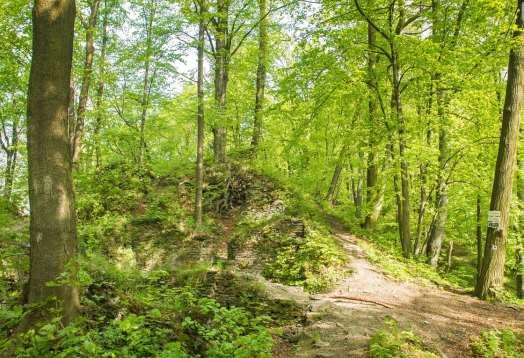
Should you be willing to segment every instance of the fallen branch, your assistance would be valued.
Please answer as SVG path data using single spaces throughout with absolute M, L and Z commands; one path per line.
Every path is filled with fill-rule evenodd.
M 375 301 L 356 297 L 344 296 L 336 295 L 338 296 L 331 296 L 328 298 L 356 301 L 370 303 L 374 304 L 390 309 L 394 308 L 393 307 L 383 303 Z

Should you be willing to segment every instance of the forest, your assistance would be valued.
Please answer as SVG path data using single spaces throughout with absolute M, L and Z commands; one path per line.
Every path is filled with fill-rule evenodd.
M 0 0 L 0 357 L 371 357 L 439 357 L 524 358 L 524 132 L 520 124 L 524 97 L 524 0 Z

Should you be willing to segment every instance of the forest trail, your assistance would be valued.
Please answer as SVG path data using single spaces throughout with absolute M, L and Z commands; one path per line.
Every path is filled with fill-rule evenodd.
M 308 323 L 301 332 L 297 332 L 298 350 L 293 352 L 283 352 L 278 356 L 285 357 L 361 357 L 367 354 L 370 339 L 375 331 L 384 326 L 384 320 L 391 317 L 398 321 L 401 328 L 414 331 L 426 345 L 439 352 L 442 357 L 470 357 L 470 338 L 479 334 L 483 329 L 504 328 L 524 328 L 524 311 L 504 305 L 487 303 L 470 296 L 453 293 L 436 287 L 427 287 L 413 283 L 402 282 L 389 278 L 368 260 L 365 253 L 359 246 L 360 239 L 350 234 L 340 224 L 332 223 L 332 231 L 349 255 L 351 275 L 342 280 L 334 289 L 327 293 L 316 295 L 308 295 L 297 289 L 289 286 L 270 284 L 273 295 L 305 302 L 311 305 L 311 311 L 308 315 Z

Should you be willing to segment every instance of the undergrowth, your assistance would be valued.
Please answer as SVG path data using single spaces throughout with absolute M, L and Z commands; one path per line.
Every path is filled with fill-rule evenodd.
M 403 357 L 408 358 L 416 357 L 421 358 L 437 358 L 438 356 L 424 345 L 421 340 L 414 332 L 402 329 L 398 324 L 398 322 L 391 318 L 387 318 L 385 321 L 384 327 L 382 328 L 374 334 L 370 342 L 369 351 L 369 358 L 399 358 Z
M 516 333 L 507 329 L 505 330 L 491 330 L 482 332 L 481 335 L 473 339 L 471 343 L 471 347 L 473 355 L 478 358 L 494 358 L 498 357 L 511 358 L 524 358 L 524 332 Z

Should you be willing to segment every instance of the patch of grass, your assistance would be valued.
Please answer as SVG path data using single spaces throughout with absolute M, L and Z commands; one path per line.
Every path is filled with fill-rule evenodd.
M 384 327 L 375 333 L 370 342 L 369 351 L 369 358 L 396 358 L 403 357 L 410 358 L 414 357 L 423 358 L 435 358 L 440 357 L 423 345 L 421 340 L 414 332 L 401 329 L 398 324 L 398 322 L 391 318 L 385 320 Z
M 524 358 L 524 332 L 517 333 L 510 330 L 491 330 L 482 332 L 480 336 L 474 338 L 471 343 L 472 352 L 476 358 L 494 358 L 498 357 L 511 358 Z

